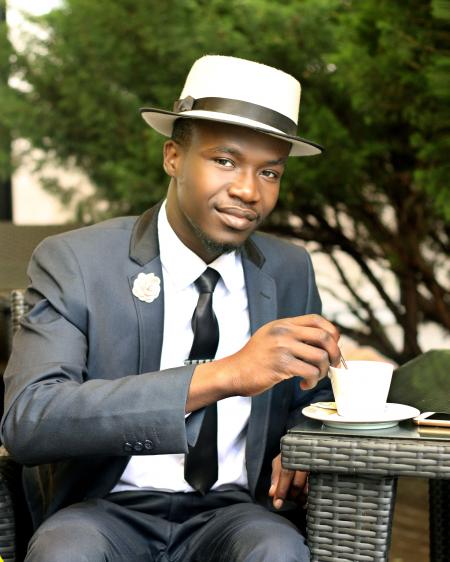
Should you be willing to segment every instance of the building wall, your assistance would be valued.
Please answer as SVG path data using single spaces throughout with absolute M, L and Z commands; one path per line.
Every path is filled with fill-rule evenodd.
M 63 224 L 76 221 L 76 206 L 80 199 L 89 195 L 93 192 L 93 188 L 86 176 L 74 167 L 62 167 L 55 165 L 46 165 L 40 171 L 36 171 L 35 167 L 40 155 L 39 150 L 31 149 L 27 141 L 21 139 L 14 142 L 13 147 L 13 158 L 20 163 L 13 175 L 12 182 L 13 222 L 17 225 L 42 225 Z M 66 190 L 73 189 L 75 194 L 70 203 L 64 205 L 58 197 L 43 188 L 41 181 L 44 177 L 57 180 Z

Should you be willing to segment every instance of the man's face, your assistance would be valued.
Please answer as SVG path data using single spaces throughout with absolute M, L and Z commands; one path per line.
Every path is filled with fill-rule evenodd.
M 183 243 L 208 263 L 224 252 L 240 247 L 272 210 L 278 199 L 281 178 L 290 148 L 289 143 L 243 127 L 213 122 L 197 121 L 194 126 L 191 142 L 185 147 L 171 140 L 166 143 L 164 153 L 164 168 L 173 177 L 168 191 L 167 212 L 169 222 Z

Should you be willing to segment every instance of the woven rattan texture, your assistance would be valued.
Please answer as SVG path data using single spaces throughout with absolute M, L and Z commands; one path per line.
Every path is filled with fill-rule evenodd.
M 25 302 L 24 296 L 24 292 L 20 290 L 15 290 L 11 292 L 10 302 L 11 304 L 11 314 L 10 321 L 12 333 L 15 334 L 19 327 L 20 320 L 24 314 L 28 311 L 28 306 Z
M 282 458 L 283 466 L 287 468 L 335 473 L 348 473 L 385 476 L 414 476 L 428 478 L 450 478 L 450 440 L 446 441 L 431 440 L 426 442 L 403 439 L 379 439 L 364 437 L 354 437 L 348 438 L 327 436 L 311 437 L 304 434 L 289 434 L 282 439 Z
M 15 550 L 16 539 L 15 528 L 15 521 L 12 496 L 9 483 L 11 472 L 14 468 L 7 460 L 6 457 L 1 457 L 0 460 L 0 554 L 5 562 L 16 562 Z
M 430 494 L 429 498 L 430 504 L 430 560 L 433 562 L 448 562 L 450 559 L 450 480 L 430 480 Z
M 24 503 L 21 481 L 21 470 L 18 464 L 9 458 L 4 448 L 0 446 L 0 555 L 5 562 L 17 562 L 22 559 L 31 531 L 28 511 Z M 10 346 L 14 335 L 18 329 L 21 317 L 28 311 L 28 307 L 25 303 L 23 291 L 14 289 L 11 293 L 10 308 Z
M 310 488 L 308 500 L 307 522 L 308 544 L 311 551 L 311 562 L 386 562 L 391 538 L 390 533 L 392 520 L 396 486 L 396 478 L 361 478 L 350 475 L 310 473 Z

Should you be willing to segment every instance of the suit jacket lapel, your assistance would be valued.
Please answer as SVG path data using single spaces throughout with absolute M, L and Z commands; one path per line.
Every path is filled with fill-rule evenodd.
M 136 221 L 130 241 L 130 258 L 141 266 L 132 274 L 128 278 L 131 290 L 139 273 L 152 273 L 161 280 L 161 291 L 158 297 L 151 303 L 144 302 L 134 296 L 134 302 L 138 319 L 139 329 L 139 345 L 140 349 L 139 360 L 139 373 L 155 371 L 159 369 L 163 337 L 164 315 L 164 292 L 162 272 L 162 267 L 159 254 L 159 247 L 157 227 L 157 217 L 161 204 L 158 204 L 147 211 Z
M 274 279 L 260 269 L 265 259 L 250 239 L 246 244 L 243 256 L 243 265 L 248 298 L 251 333 L 253 334 L 258 328 L 277 317 L 276 285 Z M 246 448 L 246 463 L 250 490 L 254 495 L 257 480 L 261 470 L 266 448 L 269 426 L 269 421 L 274 391 L 272 389 L 252 398 L 251 413 L 248 426 Z

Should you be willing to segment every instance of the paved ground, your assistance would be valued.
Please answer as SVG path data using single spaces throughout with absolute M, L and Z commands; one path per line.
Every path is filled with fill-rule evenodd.
M 414 478 L 399 478 L 396 506 L 394 516 L 394 523 L 391 549 L 389 562 L 429 562 L 428 523 L 428 482 L 422 479 Z

